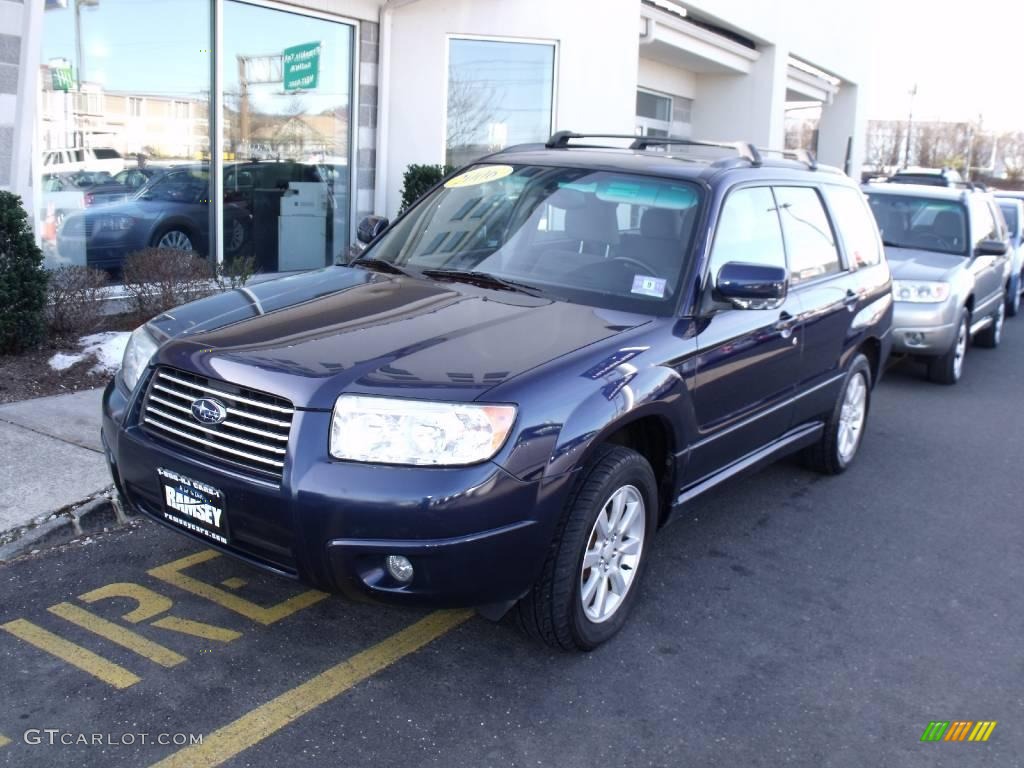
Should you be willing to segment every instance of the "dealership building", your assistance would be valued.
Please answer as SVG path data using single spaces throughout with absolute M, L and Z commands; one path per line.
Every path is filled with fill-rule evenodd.
M 779 0 L 277 0 L 0 0 L 0 188 L 21 194 L 49 263 L 105 264 L 142 244 L 172 245 L 169 220 L 187 237 L 187 246 L 220 260 L 252 252 L 261 271 L 282 271 L 323 266 L 348 249 L 359 218 L 371 213 L 393 216 L 399 208 L 403 173 L 410 164 L 462 164 L 511 144 L 544 141 L 555 130 L 748 141 L 780 149 L 794 134 L 824 162 L 858 173 L 863 152 L 866 47 L 835 42 L 865 40 L 867 21 L 854 3 Z M 121 171 L 122 190 L 114 195 L 102 182 Z M 787 135 L 787 124 L 797 120 L 813 129 Z

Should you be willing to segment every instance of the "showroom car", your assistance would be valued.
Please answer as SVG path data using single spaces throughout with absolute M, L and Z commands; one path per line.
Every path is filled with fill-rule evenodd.
M 475 607 L 492 619 L 511 612 L 530 634 L 558 648 L 591 650 L 620 630 L 637 598 L 654 534 L 701 493 L 791 452 L 825 475 L 844 472 L 858 455 L 874 388 L 889 358 L 893 308 L 890 272 L 864 196 L 851 179 L 804 153 L 778 155 L 751 146 L 668 139 L 589 136 L 561 132 L 544 144 L 512 147 L 451 174 L 393 223 L 377 218 L 359 228 L 368 247 L 353 263 L 277 279 L 200 300 L 160 316 L 133 331 L 121 370 L 104 392 L 102 440 L 123 503 L 187 537 L 277 574 L 338 592 L 387 602 Z
M 63 255 L 83 254 L 87 266 L 113 271 L 119 271 L 128 255 L 150 246 L 193 252 L 204 256 L 209 240 L 209 206 L 210 184 L 208 168 L 204 165 L 178 166 L 163 174 L 157 175 L 129 199 L 94 210 L 89 210 L 69 215 L 58 232 L 58 251 Z M 224 208 L 224 247 L 226 256 L 234 256 L 250 242 L 251 216 L 244 207 L 226 201 Z
M 970 340 L 979 346 L 993 348 L 1000 344 L 1006 312 L 1006 281 L 1008 273 L 1008 236 L 993 196 L 977 190 L 893 183 L 866 185 L 865 190 L 883 240 L 892 271 L 896 306 L 893 323 L 893 350 L 925 360 L 930 380 L 943 384 L 956 384 L 961 378 Z
M 1015 192 L 996 191 L 994 194 L 1007 226 L 1008 231 L 1010 262 L 1010 277 L 1007 287 L 1007 316 L 1014 317 L 1020 312 L 1021 296 L 1024 291 L 1024 192 Z

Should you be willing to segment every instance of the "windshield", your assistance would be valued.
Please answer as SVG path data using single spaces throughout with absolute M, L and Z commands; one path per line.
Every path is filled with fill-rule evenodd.
M 956 201 L 887 194 L 868 194 L 869 202 L 885 246 L 927 250 L 958 255 L 967 255 L 966 214 L 964 206 Z
M 190 168 L 170 172 L 152 180 L 137 193 L 137 199 L 171 202 L 194 203 L 204 198 L 207 193 L 209 182 L 208 171 L 204 168 Z
M 1003 214 L 1010 232 L 1015 234 L 1018 230 L 1018 209 L 1016 204 L 1010 203 L 1004 203 L 1000 202 L 999 206 Z
M 602 307 L 655 314 L 670 314 L 678 295 L 680 276 L 689 254 L 700 195 L 697 186 L 681 181 L 582 169 L 516 165 L 478 165 L 447 181 L 399 222 L 364 255 L 415 273 L 445 271 L 482 273 L 515 285 L 533 287 L 541 295 Z

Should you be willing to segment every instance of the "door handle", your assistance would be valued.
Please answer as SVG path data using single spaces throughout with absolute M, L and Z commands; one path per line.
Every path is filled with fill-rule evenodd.
M 786 339 L 790 337 L 797 322 L 797 318 L 784 310 L 780 313 L 778 321 L 774 324 L 774 328 L 780 332 L 781 338 Z
M 851 289 L 848 289 L 843 299 L 844 304 L 850 312 L 854 311 L 860 298 L 858 294 Z

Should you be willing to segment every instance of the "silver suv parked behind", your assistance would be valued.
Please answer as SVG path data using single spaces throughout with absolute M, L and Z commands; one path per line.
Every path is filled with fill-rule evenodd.
M 969 342 L 972 337 L 979 346 L 996 347 L 1000 343 L 1005 314 L 1005 277 L 1007 273 L 1008 234 L 992 195 L 974 190 L 891 183 L 882 185 L 870 184 L 864 188 L 880 231 L 892 273 L 895 304 L 893 331 L 893 350 L 926 359 L 930 379 L 939 383 L 954 384 L 960 379 Z

